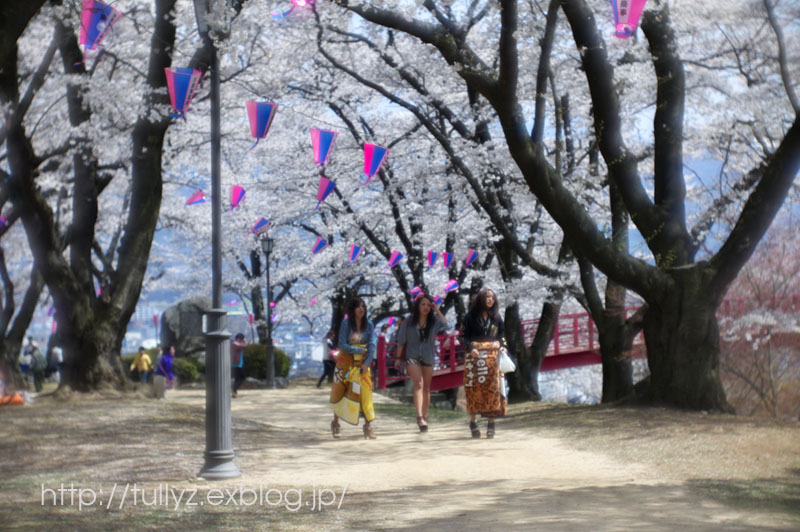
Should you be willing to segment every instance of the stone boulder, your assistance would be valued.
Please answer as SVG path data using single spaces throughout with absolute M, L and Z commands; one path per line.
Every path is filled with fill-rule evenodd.
M 189 356 L 196 360 L 204 360 L 205 352 L 205 338 L 203 330 L 203 318 L 205 311 L 211 307 L 211 298 L 203 296 L 198 296 L 183 300 L 167 308 L 161 316 L 161 334 L 160 341 L 164 347 L 175 345 L 177 357 Z

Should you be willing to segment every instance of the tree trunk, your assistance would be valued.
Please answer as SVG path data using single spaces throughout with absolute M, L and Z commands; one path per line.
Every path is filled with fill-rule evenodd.
M 601 355 L 603 380 L 602 385 L 602 403 L 608 403 L 629 396 L 633 391 L 632 368 L 632 337 L 628 332 L 625 319 L 624 308 L 622 313 L 609 309 L 605 309 L 601 320 L 597 322 L 599 342 Z
M 648 308 L 644 315 L 643 325 L 651 375 L 644 388 L 644 397 L 649 400 L 661 402 L 684 408 L 720 411 L 733 413 L 733 408 L 728 404 L 719 376 L 720 353 L 719 330 L 715 312 L 719 299 L 708 291 L 709 282 L 702 269 L 673 270 L 674 285 L 664 292 L 658 301 L 648 301 Z
M 534 387 L 530 386 L 526 368 L 530 367 L 530 361 L 531 355 L 530 351 L 526 346 L 520 320 L 518 302 L 506 308 L 504 321 L 505 337 L 508 348 L 516 358 L 517 368 L 515 372 L 507 375 L 509 383 L 509 399 L 516 400 L 540 400 L 542 396 L 538 395 L 538 379 L 533 380 Z M 538 376 L 538 365 L 534 364 L 535 370 Z
M 538 378 L 541 366 L 553 337 L 560 313 L 562 304 L 560 299 L 557 301 L 546 301 L 543 305 L 538 326 L 534 338 L 530 351 L 531 355 L 527 366 L 523 368 L 523 375 L 527 380 L 527 385 L 534 400 L 541 400 L 541 396 L 538 385 Z

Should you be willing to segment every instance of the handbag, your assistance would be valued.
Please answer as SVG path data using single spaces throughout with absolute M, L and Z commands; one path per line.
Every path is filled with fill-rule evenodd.
M 499 353 L 498 366 L 499 364 L 499 371 L 502 373 L 510 373 L 515 371 L 516 367 L 514 362 L 508 353 L 507 349 L 502 348 Z

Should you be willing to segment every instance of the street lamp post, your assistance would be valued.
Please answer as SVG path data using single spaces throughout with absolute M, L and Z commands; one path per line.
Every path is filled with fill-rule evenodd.
M 217 0 L 194 0 L 195 13 L 199 32 L 211 54 L 209 63 L 210 83 L 211 132 L 212 246 L 212 308 L 207 311 L 206 348 L 206 448 L 204 455 L 204 464 L 198 476 L 208 480 L 218 480 L 238 477 L 242 474 L 233 462 L 234 454 L 232 446 L 232 427 L 230 407 L 230 334 L 226 329 L 226 312 L 222 305 L 221 212 L 220 101 L 220 79 L 216 47 L 209 33 L 209 20 L 213 15 L 219 20 L 218 9 L 224 6 Z M 213 28 L 218 35 L 224 35 L 226 28 Z
M 275 383 L 275 365 L 274 350 L 272 332 L 272 309 L 271 311 L 272 296 L 270 280 L 270 256 L 273 250 L 274 240 L 267 236 L 261 240 L 261 246 L 266 258 L 266 290 L 267 300 L 265 314 L 267 322 L 267 366 L 266 370 L 267 388 L 272 389 Z

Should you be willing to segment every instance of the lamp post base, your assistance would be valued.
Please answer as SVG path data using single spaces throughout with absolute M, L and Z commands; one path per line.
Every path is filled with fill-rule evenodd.
M 207 451 L 204 453 L 205 457 L 205 462 L 201 471 L 197 476 L 206 480 L 221 480 L 235 478 L 241 476 L 241 472 L 233 462 L 234 454 L 232 450 L 227 451 Z
M 238 477 L 242 474 L 233 462 L 234 454 L 232 447 L 232 427 L 230 397 L 230 334 L 226 330 L 226 310 L 219 308 L 207 310 L 206 357 L 206 438 L 205 463 L 198 476 L 208 480 L 218 480 Z

